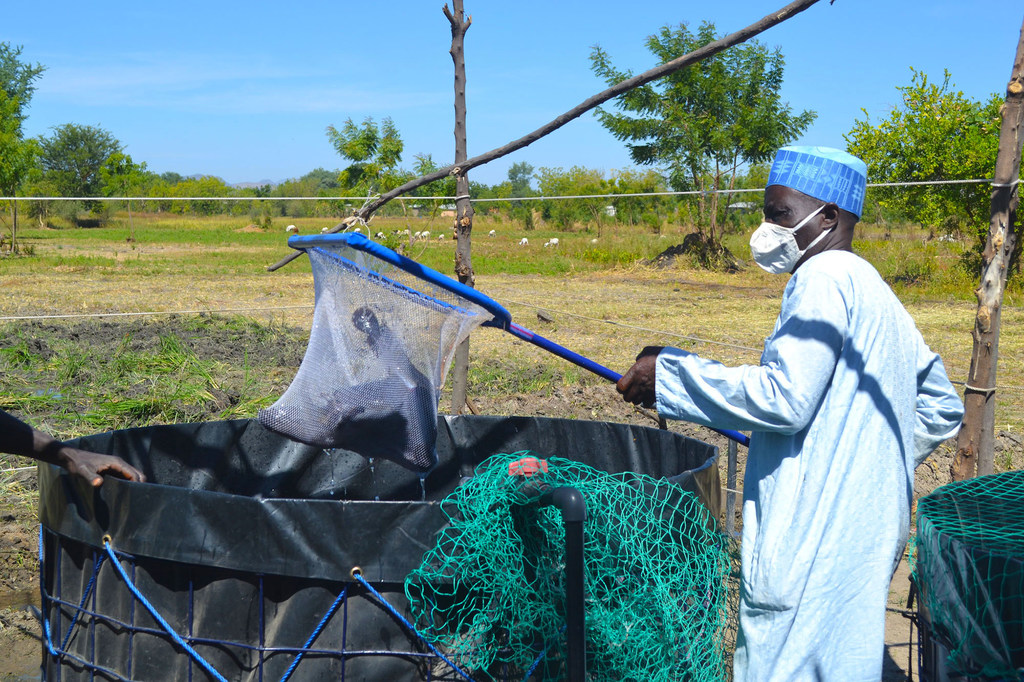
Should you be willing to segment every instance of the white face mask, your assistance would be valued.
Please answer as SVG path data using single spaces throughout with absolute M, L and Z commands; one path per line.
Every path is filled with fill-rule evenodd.
M 805 248 L 800 250 L 794 234 L 805 225 L 809 220 L 823 209 L 824 204 L 803 219 L 794 228 L 788 228 L 766 221 L 751 235 L 750 246 L 753 258 L 758 265 L 769 273 L 777 274 L 791 272 L 798 261 L 829 232 L 825 230 Z

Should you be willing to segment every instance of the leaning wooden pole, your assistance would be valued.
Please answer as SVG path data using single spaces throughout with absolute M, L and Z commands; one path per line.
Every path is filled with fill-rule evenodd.
M 1009 262 L 1018 240 L 1018 233 L 1015 229 L 1016 211 L 1019 202 L 1021 153 L 1024 139 L 1024 24 L 1023 23 L 1004 104 L 1001 108 L 1001 125 L 991 200 L 991 216 L 989 234 L 984 251 L 980 284 L 976 292 L 978 303 L 973 332 L 973 348 L 964 397 L 965 415 L 957 440 L 957 447 L 952 469 L 953 480 L 964 480 L 975 476 L 993 473 L 997 362 L 1002 300 Z
M 360 209 L 356 214 L 358 218 L 365 219 L 393 198 L 403 195 L 417 188 L 453 174 L 457 175 L 523 148 L 609 100 L 617 96 L 708 58 L 728 48 L 746 41 L 816 4 L 820 0 L 795 0 L 747 27 L 708 44 L 694 51 L 621 82 L 593 96 L 534 131 L 501 147 L 468 159 L 461 164 L 453 164 L 410 181 L 384 194 Z M 273 271 L 299 257 L 301 252 L 295 251 L 266 269 Z M 328 233 L 338 232 L 351 224 L 351 219 L 346 219 L 331 228 Z
M 455 166 L 461 169 L 456 174 L 456 214 L 453 228 L 456 239 L 456 247 L 454 269 L 459 281 L 472 288 L 476 282 L 471 260 L 471 235 L 474 210 L 470 201 L 467 169 L 460 168 L 468 158 L 466 127 L 466 79 L 464 38 L 472 22 L 472 16 L 465 17 L 462 0 L 453 0 L 451 12 L 445 3 L 443 11 L 451 26 L 452 41 L 450 51 L 454 66 L 455 152 Z M 470 341 L 468 337 L 457 347 L 454 361 L 452 414 L 461 414 L 467 403 L 469 352 Z

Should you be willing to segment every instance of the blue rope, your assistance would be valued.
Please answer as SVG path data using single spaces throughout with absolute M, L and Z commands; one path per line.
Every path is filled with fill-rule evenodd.
M 286 682 L 290 677 L 297 666 L 309 648 L 319 635 L 322 629 L 333 615 L 337 608 L 344 600 L 347 594 L 348 586 L 347 583 L 342 591 L 335 600 L 303 646 L 301 651 L 283 675 L 280 682 Z
M 457 673 L 471 682 L 474 680 L 435 647 L 405 618 L 378 592 L 362 577 L 361 573 L 353 572 L 353 577 L 378 599 L 384 608 L 402 623 L 424 643 L 431 651 L 445 662 Z
M 102 540 L 113 565 L 130 591 L 143 605 L 163 628 L 168 635 L 202 667 L 220 682 L 229 682 L 218 672 L 197 652 L 176 633 L 167 622 L 138 590 L 119 563 L 108 538 Z
M 39 532 L 38 554 L 39 566 L 39 584 L 41 603 L 41 617 L 44 634 L 44 642 L 50 655 L 54 657 L 58 657 L 58 652 L 53 646 L 50 625 L 48 617 L 48 603 L 49 599 L 45 589 L 44 570 L 44 532 L 43 525 L 40 523 Z
M 99 571 L 106 557 L 100 554 L 99 560 L 95 562 L 93 572 L 81 601 L 68 627 L 68 630 L 61 645 L 61 651 L 66 651 L 67 646 L 77 622 L 79 616 L 83 610 L 95 583 Z
M 553 640 L 536 658 L 526 673 L 523 679 L 523 682 L 527 682 L 536 669 L 547 654 L 555 642 Z M 559 630 L 559 634 L 563 633 L 567 628 L 567 623 Z

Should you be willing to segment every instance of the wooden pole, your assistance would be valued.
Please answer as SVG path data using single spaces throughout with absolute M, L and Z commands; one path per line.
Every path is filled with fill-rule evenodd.
M 359 210 L 356 215 L 364 219 L 392 199 L 407 193 L 417 188 L 453 174 L 457 175 L 523 148 L 609 100 L 624 93 L 710 57 L 728 48 L 747 40 L 809 8 L 820 0 L 795 0 L 748 26 L 687 54 L 614 85 L 588 99 L 534 131 L 503 146 L 469 159 L 460 164 L 453 164 L 410 181 L 384 194 Z M 300 251 L 295 251 L 266 269 L 272 272 L 302 255 Z M 327 232 L 334 233 L 342 230 L 349 223 L 342 221 Z
M 962 480 L 994 472 L 994 419 L 1001 306 L 1009 261 L 1017 243 L 1018 235 L 1015 229 L 1016 211 L 1019 202 L 1021 153 L 1024 138 L 1024 22 L 1021 31 L 1004 105 L 1000 108 L 1001 125 L 991 200 L 990 230 L 984 251 L 980 285 L 975 292 L 978 304 L 973 333 L 973 347 L 970 369 L 964 394 L 965 416 L 957 438 L 957 448 L 951 472 L 954 480 Z
M 472 16 L 464 17 L 463 0 L 453 0 L 453 11 L 449 10 L 447 3 L 443 6 L 443 11 L 451 26 L 452 41 L 450 52 L 454 64 L 455 156 L 456 198 L 456 214 L 453 228 L 456 238 L 455 269 L 459 282 L 473 288 L 475 279 L 471 261 L 471 235 L 474 210 L 470 201 L 467 169 L 461 167 L 467 158 L 465 85 L 466 81 L 464 38 L 472 22 Z M 457 347 L 454 361 L 452 414 L 461 414 L 466 405 L 467 397 L 469 353 L 469 337 Z

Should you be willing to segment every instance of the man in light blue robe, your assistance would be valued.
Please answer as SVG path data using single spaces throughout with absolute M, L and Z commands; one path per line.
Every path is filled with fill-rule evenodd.
M 937 355 L 929 349 L 908 313 L 871 265 L 852 253 L 853 229 L 861 211 L 866 180 L 865 164 L 843 151 L 817 147 L 789 147 L 778 151 L 765 194 L 765 222 L 750 241 L 755 261 L 771 272 L 794 272 L 783 294 L 781 311 L 758 366 L 729 367 L 682 350 L 648 346 L 617 386 L 627 401 L 656 406 L 660 415 L 721 428 L 752 431 L 744 482 L 740 620 L 734 672 L 737 681 L 862 680 L 876 682 L 881 678 L 887 589 L 908 537 L 915 467 L 959 428 L 964 408 Z

